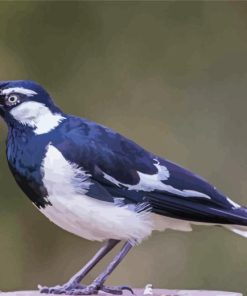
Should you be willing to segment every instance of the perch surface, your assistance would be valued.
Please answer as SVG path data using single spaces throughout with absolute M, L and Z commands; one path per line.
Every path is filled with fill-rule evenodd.
M 151 294 L 145 294 L 145 296 L 243 296 L 243 294 L 235 292 L 214 291 L 198 290 L 177 290 L 157 289 L 153 289 Z M 43 295 L 44 296 L 48 294 L 40 294 L 39 291 L 14 291 L 12 292 L 2 292 L 1 291 L 0 296 L 39 296 Z M 136 296 L 144 296 L 144 289 L 134 289 L 134 292 Z M 132 295 L 129 291 L 124 291 L 122 296 L 130 296 Z M 102 292 L 98 294 L 94 296 L 105 295 L 112 295 Z

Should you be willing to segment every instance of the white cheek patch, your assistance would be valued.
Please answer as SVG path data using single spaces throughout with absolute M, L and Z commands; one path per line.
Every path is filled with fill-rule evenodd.
M 11 93 L 18 93 L 23 94 L 27 96 L 33 96 L 37 94 L 35 91 L 21 87 L 12 87 L 14 88 L 9 88 L 2 90 L 2 94 L 7 95 L 9 95 Z
M 34 128 L 34 133 L 38 135 L 50 132 L 52 130 L 59 125 L 62 120 L 66 119 L 61 114 L 57 113 L 53 114 L 44 104 L 37 102 L 32 101 L 28 102 L 24 102 L 17 106 L 11 109 L 10 113 L 14 118 L 16 120 L 23 125 L 27 125 Z

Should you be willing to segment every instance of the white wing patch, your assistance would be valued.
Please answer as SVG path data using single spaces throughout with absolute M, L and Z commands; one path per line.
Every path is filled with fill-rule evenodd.
M 231 200 L 231 199 L 227 197 L 227 201 L 234 207 L 232 208 L 238 209 L 236 208 L 241 208 L 241 206 L 235 202 Z
M 138 174 L 140 179 L 138 184 L 133 185 L 122 183 L 117 180 L 111 176 L 105 173 L 103 173 L 103 177 L 114 184 L 118 186 L 124 186 L 128 188 L 129 190 L 144 191 L 150 192 L 156 190 L 164 191 L 181 196 L 188 197 L 192 196 L 195 197 L 200 197 L 208 199 L 211 199 L 211 197 L 204 193 L 193 190 L 186 189 L 182 190 L 180 190 L 170 185 L 165 184 L 161 181 L 166 181 L 170 176 L 170 174 L 168 170 L 165 166 L 160 165 L 160 164 L 157 159 L 154 159 L 154 167 L 155 165 L 158 171 L 156 174 L 147 174 L 137 171 Z
M 13 87 L 11 88 L 7 88 L 3 90 L 2 89 L 2 94 L 7 95 L 9 95 L 11 93 L 18 93 L 23 94 L 29 96 L 33 96 L 37 94 L 35 91 L 21 87 Z
M 101 201 L 87 196 L 87 192 L 91 184 L 87 173 L 80 169 L 74 164 L 69 162 L 65 159 L 60 151 L 50 144 L 47 148 L 47 152 L 43 162 L 43 182 L 48 192 L 47 200 L 52 204 L 40 209 L 40 211 L 53 222 L 62 228 L 72 233 L 90 240 L 96 240 L 100 241 L 111 238 L 115 239 L 136 241 L 139 242 L 150 235 L 154 227 L 152 218 L 152 214 L 148 212 L 138 213 L 131 211 L 127 207 L 117 207 L 114 203 Z
M 57 113 L 53 114 L 44 104 L 37 102 L 32 101 L 28 101 L 23 103 L 11 109 L 10 113 L 14 118 L 22 124 L 27 125 L 34 128 L 34 133 L 38 135 L 50 132 L 52 130 L 60 124 L 65 118 L 61 114 Z

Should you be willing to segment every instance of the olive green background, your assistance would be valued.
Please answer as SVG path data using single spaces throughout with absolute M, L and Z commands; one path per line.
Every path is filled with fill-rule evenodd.
M 183 165 L 205 177 L 236 201 L 247 205 L 247 99 L 247 2 L 119 2 L 0 2 L 0 80 L 23 79 L 36 80 L 45 86 L 64 110 L 99 122 L 116 129 L 148 149 Z M 135 287 L 142 287 L 147 283 L 152 283 L 155 287 L 174 288 L 233 290 L 247 293 L 247 240 L 221 228 L 195 227 L 195 231 L 188 233 L 169 231 L 155 234 L 141 245 L 135 248 L 110 278 L 109 284 L 129 284 Z M 1 121 L 0 188 L 0 290 L 33 289 L 37 284 L 52 285 L 64 282 L 92 256 L 100 244 L 75 237 L 52 224 L 37 211 L 16 185 L 7 167 L 4 150 L 6 126 Z M 109 260 L 110 256 L 92 272 L 85 282 L 89 283 Z

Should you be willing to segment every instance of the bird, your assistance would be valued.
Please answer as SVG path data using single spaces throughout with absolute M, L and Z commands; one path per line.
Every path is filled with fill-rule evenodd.
M 191 231 L 193 225 L 208 225 L 221 226 L 247 238 L 247 208 L 235 202 L 202 177 L 177 164 L 146 150 L 136 143 L 112 129 L 84 118 L 65 113 L 56 104 L 48 92 L 38 83 L 28 80 L 15 80 L 13 81 L 0 81 L 0 115 L 7 125 L 6 156 L 10 170 L 17 184 L 38 210 L 52 222 L 68 232 L 89 240 L 103 242 L 99 250 L 87 264 L 64 284 L 49 287 L 38 285 L 40 292 L 47 294 L 92 295 L 101 291 L 119 295 L 125 290 L 134 291 L 128 286 L 109 286 L 104 283 L 131 249 L 149 237 L 153 231 L 163 231 L 167 229 L 182 231 Z M 84 278 L 106 254 L 121 242 L 122 246 L 119 252 L 99 275 L 88 285 L 80 284 Z

